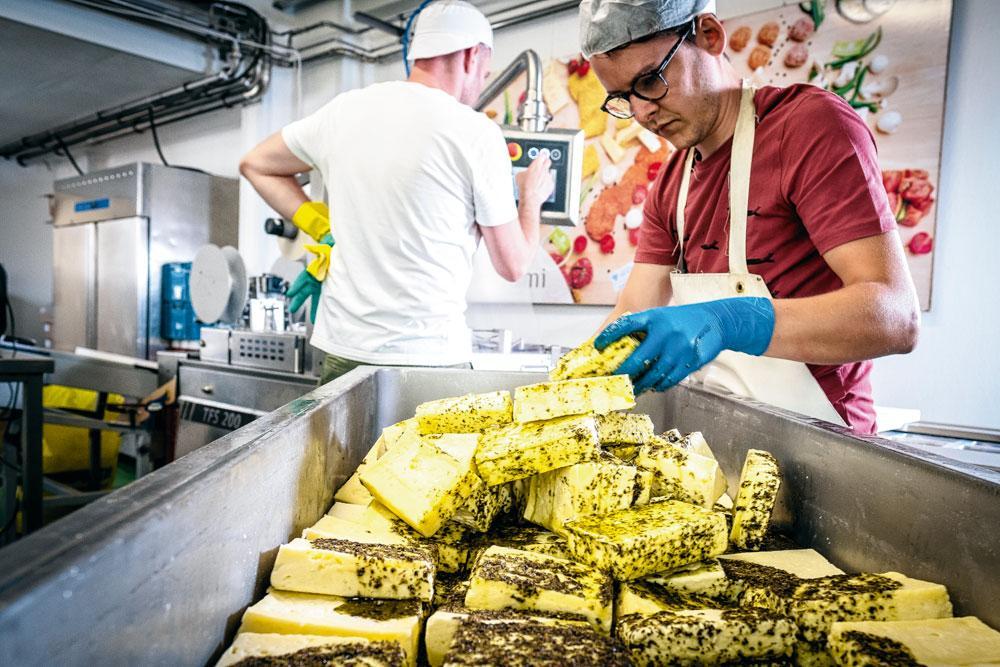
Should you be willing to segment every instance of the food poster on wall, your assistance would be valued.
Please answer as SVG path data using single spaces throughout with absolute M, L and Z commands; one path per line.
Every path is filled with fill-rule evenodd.
M 866 121 L 875 137 L 889 201 L 898 221 L 902 244 L 924 311 L 930 306 L 937 195 L 951 11 L 951 0 L 862 1 L 858 0 L 832 0 L 788 5 L 724 20 L 729 38 L 727 53 L 737 72 L 759 86 L 810 83 L 842 95 Z M 613 305 L 632 267 L 644 199 L 649 185 L 672 148 L 666 141 L 642 129 L 636 122 L 617 120 L 599 110 L 606 94 L 587 62 L 578 56 L 551 60 L 544 69 L 544 98 L 553 117 L 550 127 L 584 129 L 585 143 L 580 226 L 572 227 L 541 226 L 541 248 L 528 275 L 511 286 L 492 273 L 486 253 L 480 253 L 469 301 L 596 304 Z M 526 81 L 521 76 L 486 112 L 498 122 L 513 124 Z

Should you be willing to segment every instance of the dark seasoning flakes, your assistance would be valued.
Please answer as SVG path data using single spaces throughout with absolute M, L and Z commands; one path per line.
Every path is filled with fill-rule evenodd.
M 358 642 L 306 648 L 292 653 L 274 656 L 253 656 L 245 658 L 236 663 L 233 667 L 330 667 L 334 665 L 360 665 L 380 664 L 402 667 L 406 662 L 405 655 L 399 643 L 386 641 Z

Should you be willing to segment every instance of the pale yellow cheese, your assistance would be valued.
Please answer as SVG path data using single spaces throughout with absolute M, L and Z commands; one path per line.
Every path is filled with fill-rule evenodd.
M 550 373 L 549 378 L 554 381 L 588 377 L 608 376 L 614 374 L 618 368 L 635 350 L 640 342 L 632 336 L 626 336 L 612 343 L 599 352 L 594 346 L 592 338 L 566 353 L 560 358 Z
M 938 666 L 1000 666 L 1000 632 L 989 627 L 978 618 L 970 617 L 932 619 L 909 621 L 869 622 L 835 622 L 829 634 L 829 649 L 837 664 L 843 667 L 855 667 L 886 664 L 881 661 L 889 657 L 885 652 L 887 647 L 905 654 L 913 663 Z
M 438 573 L 457 573 L 465 568 L 470 548 L 471 535 L 468 528 L 453 522 L 447 522 L 432 537 L 426 538 L 415 531 L 378 501 L 373 501 L 365 510 L 364 514 L 359 518 L 358 523 L 375 532 L 390 533 L 406 540 L 410 543 L 429 549 L 435 556 Z
M 271 589 L 264 598 L 247 609 L 242 618 L 239 633 L 302 635 L 360 638 L 372 641 L 387 641 L 399 644 L 406 654 L 408 665 L 416 664 L 423 611 L 422 604 L 416 601 L 349 600 L 342 597 L 281 591 Z
M 328 510 L 327 515 L 358 523 L 365 513 L 370 503 L 360 504 L 356 504 L 338 501 Z
M 493 486 L 520 479 L 595 457 L 600 450 L 594 418 L 585 414 L 523 424 L 516 424 L 484 433 L 475 456 L 475 464 L 480 477 L 489 485 Z
M 613 583 L 609 576 L 594 569 L 573 561 L 545 554 L 497 546 L 492 546 L 479 556 L 472 571 L 469 588 L 465 598 L 465 606 L 474 609 L 514 609 L 544 612 L 559 612 L 575 614 L 587 619 L 593 626 L 606 633 L 610 632 L 612 617 L 612 599 Z
M 366 488 L 360 483 L 360 474 L 368 465 L 372 464 L 409 432 L 416 432 L 417 426 L 417 420 L 410 418 L 384 428 L 380 436 L 364 458 L 361 464 L 343 485 L 336 492 L 334 499 L 341 503 L 367 505 L 373 498 Z
M 679 500 L 709 508 L 713 507 L 717 499 L 725 493 L 727 481 L 716 459 L 699 455 L 665 439 L 653 436 L 648 442 L 641 446 L 635 459 L 635 464 L 641 469 L 652 473 L 651 496 Z
M 351 597 L 365 597 L 385 599 L 416 599 L 430 601 L 433 596 L 433 585 L 436 566 L 433 555 L 426 549 L 411 545 L 370 543 L 334 538 L 322 538 L 311 540 L 298 538 L 280 547 L 271 575 L 271 584 L 274 588 L 287 591 Z
M 663 611 L 676 611 L 690 609 L 720 608 L 719 602 L 703 595 L 680 592 L 653 582 L 648 578 L 639 580 L 620 582 L 615 604 L 615 617 L 619 620 L 632 614 L 650 615 Z
M 812 549 L 793 549 L 787 550 L 735 553 L 721 555 L 719 558 L 725 561 L 737 561 L 755 564 L 779 569 L 802 579 L 810 579 L 844 574 L 843 570 L 834 565 L 818 552 Z
M 603 446 L 614 445 L 642 445 L 654 437 L 654 429 L 652 421 L 648 415 L 633 413 L 611 412 L 595 417 L 599 438 Z
M 546 67 L 543 74 L 542 89 L 542 96 L 550 114 L 554 115 L 571 103 L 571 99 L 565 83 L 556 73 L 552 61 Z
M 634 499 L 636 487 L 636 467 L 621 462 L 605 452 L 598 458 L 538 474 L 530 478 L 524 513 L 525 519 L 563 536 L 565 523 L 581 516 L 606 513 L 630 507 Z
M 638 136 L 644 129 L 638 122 L 634 121 L 619 129 L 615 135 L 615 140 L 619 145 L 624 146 L 628 145 L 632 141 L 637 140 Z
M 600 159 L 597 150 L 593 144 L 588 144 L 584 150 L 582 163 L 582 179 L 586 179 L 596 173 L 600 166 Z
M 626 153 L 625 149 L 616 142 L 614 138 L 606 134 L 600 137 L 600 143 L 602 147 L 608 155 L 612 163 L 616 164 L 622 161 L 625 157 Z
M 443 451 L 427 437 L 415 436 L 399 443 L 375 463 L 369 466 L 360 476 L 361 481 L 371 494 L 420 534 L 429 537 L 439 530 L 466 501 L 474 489 L 477 479 L 471 457 L 459 460 Z M 449 436 L 453 438 L 477 436 L 468 435 Z
M 486 393 L 472 394 L 429 401 L 416 406 L 416 418 L 421 434 L 443 433 L 477 433 L 492 427 L 510 424 L 512 407 L 511 396 L 507 390 Z
M 457 435 L 437 436 L 437 440 L 432 440 L 439 448 L 459 460 L 473 460 L 473 469 L 477 474 L 472 483 L 473 488 L 466 502 L 454 514 L 451 520 L 480 532 L 486 532 L 500 513 L 511 505 L 510 490 L 507 485 L 489 486 L 479 477 L 474 462 L 474 457 L 479 441 L 479 436 Z M 431 439 L 436 436 L 426 436 Z
M 705 561 L 690 564 L 669 572 L 650 575 L 642 580 L 665 588 L 683 595 L 697 595 L 715 598 L 720 598 L 726 595 L 728 587 L 727 577 L 719 560 L 713 558 Z
M 659 151 L 662 145 L 660 137 L 648 130 L 644 129 L 639 133 L 638 138 L 641 143 L 652 153 Z
M 729 540 L 737 547 L 744 550 L 755 550 L 760 548 L 767 533 L 781 481 L 780 471 L 777 462 L 769 452 L 753 449 L 749 449 L 742 470 L 737 494 L 734 500 L 733 522 Z
M 308 635 L 296 635 L 241 633 L 216 664 L 216 667 L 230 667 L 248 659 L 276 659 L 273 664 L 341 664 L 348 660 L 353 665 L 371 667 L 391 667 L 409 664 L 403 648 L 397 642 L 379 641 L 372 642 L 363 638 Z
M 689 433 L 679 440 L 682 448 L 695 454 L 716 460 L 715 456 L 708 444 L 704 436 L 701 432 L 698 431 Z
M 630 580 L 669 570 L 717 556 L 727 549 L 725 516 L 719 513 L 679 501 L 668 500 L 599 516 L 582 517 L 566 524 L 568 549 L 575 559 L 591 564 L 604 571 L 611 571 L 618 580 Z
M 515 390 L 513 414 L 515 422 L 522 423 L 551 419 L 563 416 L 585 414 L 603 414 L 613 411 L 630 409 L 636 404 L 631 379 L 626 375 L 601 376 L 540 383 L 519 387 Z

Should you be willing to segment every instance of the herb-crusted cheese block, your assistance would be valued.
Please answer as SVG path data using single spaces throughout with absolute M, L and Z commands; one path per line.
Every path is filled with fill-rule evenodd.
M 492 546 L 480 555 L 473 568 L 468 591 L 465 598 L 466 606 L 473 609 L 513 609 L 543 612 L 563 612 L 580 615 L 606 634 L 611 630 L 613 581 L 607 575 L 579 563 L 545 554 L 496 546 Z
M 500 513 L 511 506 L 510 490 L 507 485 L 489 486 L 479 477 L 478 470 L 473 462 L 473 468 L 476 473 L 471 493 L 465 503 L 455 513 L 451 520 L 480 532 L 486 532 Z M 441 449 L 459 460 L 473 459 L 479 442 L 479 436 L 457 435 L 424 436 Z
M 640 342 L 632 336 L 626 336 L 607 346 L 603 351 L 599 351 L 594 347 L 592 339 L 569 351 L 560 358 L 549 375 L 550 380 L 557 381 L 578 378 L 606 376 L 614 374 L 618 368 L 635 350 Z
M 580 516 L 605 513 L 630 507 L 634 499 L 636 487 L 636 468 L 604 452 L 596 460 L 583 462 L 539 474 L 530 478 L 524 514 L 525 519 L 544 527 L 560 535 L 564 535 L 563 524 Z
M 262 633 L 292 635 L 311 635 L 349 637 L 373 641 L 386 641 L 395 643 L 402 647 L 407 657 L 407 664 L 416 664 L 423 610 L 421 603 L 413 601 L 369 600 L 349 600 L 341 597 L 280 591 L 271 589 L 265 597 L 244 612 L 239 633 Z
M 493 486 L 573 464 L 596 456 L 599 446 L 594 417 L 582 415 L 565 417 L 526 424 L 517 424 L 484 433 L 475 456 L 475 462 L 480 476 L 488 485 Z
M 633 413 L 609 412 L 609 413 L 595 416 L 599 439 L 603 446 L 614 445 L 641 445 L 649 441 L 654 435 L 654 429 L 652 421 L 648 415 Z
M 564 667 L 570 665 L 591 665 L 605 667 L 627 667 L 631 664 L 623 646 L 608 636 L 589 627 L 524 620 L 483 621 L 471 617 L 461 624 L 455 634 L 444 663 L 445 667 Z
M 673 569 L 719 555 L 727 549 L 725 516 L 720 513 L 678 501 L 669 500 L 598 516 L 582 517 L 566 524 L 568 548 L 574 558 L 610 572 L 619 580 L 630 580 Z
M 676 611 L 694 609 L 716 609 L 736 606 L 731 604 L 713 599 L 705 595 L 680 592 L 647 579 L 621 582 L 618 588 L 615 606 L 615 618 L 620 619 L 633 614 L 650 615 L 663 611 Z
M 373 642 L 361 638 L 347 637 L 327 637 L 308 635 L 291 635 L 244 633 L 238 635 L 231 646 L 216 663 L 216 667 L 279 665 L 306 665 L 317 664 L 330 665 L 345 664 L 364 665 L 370 667 L 401 667 L 407 664 L 406 655 L 400 645 L 394 642 L 379 641 Z
M 556 534 L 546 530 L 532 526 L 504 526 L 488 534 L 480 537 L 470 553 L 469 564 L 473 565 L 480 555 L 493 545 L 545 554 L 566 559 L 571 558 L 567 550 L 567 543 L 563 538 Z
M 725 596 L 728 590 L 728 583 L 725 572 L 719 560 L 713 559 L 691 564 L 670 572 L 651 575 L 642 580 L 685 595 L 699 595 L 714 598 L 721 598 Z
M 405 443 L 401 441 L 374 464 L 368 467 L 360 476 L 361 481 L 374 497 L 422 535 L 429 537 L 438 531 L 468 499 L 478 481 L 470 454 L 460 461 L 434 444 L 432 436 L 414 436 Z M 472 439 L 479 438 L 475 434 L 438 436 L 437 438 Z
M 760 450 L 750 449 L 747 454 L 741 474 L 737 495 L 734 500 L 733 521 L 730 540 L 736 547 L 746 550 L 759 549 L 767 532 L 781 480 L 778 464 L 771 454 Z
M 298 538 L 280 547 L 271 575 L 271 586 L 281 590 L 318 594 L 389 599 L 418 599 L 428 601 L 432 600 L 435 565 L 433 557 L 427 549 L 403 544 L 371 544 L 336 538 L 323 538 L 312 540 Z
M 635 459 L 635 463 L 641 470 L 648 471 L 651 475 L 651 496 L 678 500 L 702 506 L 709 509 L 713 507 L 717 499 L 725 493 L 727 482 L 717 461 L 684 449 L 679 445 L 658 437 L 654 437 L 641 446 Z
M 541 383 L 519 387 L 515 390 L 513 411 L 514 421 L 520 423 L 554 419 L 562 416 L 594 413 L 599 414 L 634 408 L 635 400 L 631 379 L 626 375 L 615 375 L 605 377 L 587 378 Z
M 829 650 L 838 666 L 849 667 L 884 665 L 1000 665 L 1000 632 L 991 628 L 975 617 L 961 617 L 907 621 L 875 622 L 838 622 L 833 624 L 829 636 Z
M 421 434 L 444 433 L 477 433 L 492 427 L 508 424 L 512 422 L 512 398 L 507 390 L 434 400 L 421 404 L 417 407 L 415 416 Z
M 334 497 L 336 501 L 342 503 L 366 505 L 372 500 L 372 496 L 360 481 L 360 475 L 366 468 L 382 456 L 407 434 L 417 432 L 417 423 L 415 419 L 410 418 L 384 428 L 379 438 L 368 452 L 359 466 L 347 481 L 339 488 Z
M 641 666 L 673 664 L 682 665 L 718 665 L 754 661 L 763 661 L 787 659 L 792 655 L 795 645 L 796 627 L 794 622 L 786 616 L 762 609 L 699 610 L 662 611 L 651 616 L 633 615 L 622 618 L 619 622 L 617 634 L 629 650 L 634 663 Z

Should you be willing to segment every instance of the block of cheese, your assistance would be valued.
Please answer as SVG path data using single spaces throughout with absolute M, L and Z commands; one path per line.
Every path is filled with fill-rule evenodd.
M 795 649 L 796 625 L 786 616 L 762 609 L 700 610 L 662 611 L 650 616 L 632 615 L 620 619 L 617 629 L 618 636 L 629 649 L 634 663 L 641 666 L 674 664 L 689 665 L 712 665 L 733 664 L 754 661 L 788 660 Z
M 679 444 L 686 450 L 707 458 L 716 459 L 715 455 L 710 448 L 704 436 L 701 432 L 696 431 L 687 434 L 680 439 Z
M 631 665 L 625 650 L 617 641 L 591 628 L 565 624 L 554 624 L 530 620 L 500 620 L 484 621 L 471 618 L 461 624 L 455 633 L 443 665 L 449 667 L 564 667 L 574 665 L 591 665 L 605 667 L 626 667 Z
M 726 479 L 716 459 L 699 455 L 663 438 L 654 436 L 640 448 L 634 461 L 637 467 L 652 474 L 651 496 L 679 500 L 709 508 L 713 507 L 717 499 L 725 493 L 727 484 Z
M 610 571 L 618 580 L 629 580 L 674 569 L 720 555 L 727 547 L 725 515 L 680 501 L 669 500 L 597 516 L 582 517 L 566 524 L 568 549 L 575 559 L 594 565 L 603 571 Z
M 645 129 L 637 135 L 639 140 L 651 153 L 655 153 L 659 151 L 662 145 L 659 137 L 651 131 Z
M 654 435 L 654 429 L 652 421 L 648 415 L 633 413 L 609 412 L 609 413 L 595 416 L 599 439 L 603 446 L 614 445 L 641 445 L 649 441 Z
M 497 391 L 488 393 L 472 394 L 429 401 L 417 406 L 415 416 L 421 434 L 444 433 L 478 433 L 492 427 L 508 424 L 512 421 L 512 400 L 509 391 Z
M 527 520 L 546 528 L 557 534 L 564 535 L 563 524 L 578 517 L 595 514 L 603 514 L 630 507 L 634 500 L 636 485 L 636 467 L 620 461 L 603 451 L 596 459 L 575 464 L 538 474 L 530 478 L 523 517 Z
M 599 450 L 597 432 L 593 417 L 585 415 L 578 415 L 524 424 L 516 424 L 484 433 L 475 456 L 475 463 L 480 476 L 490 487 L 576 463 L 596 456 Z
M 546 67 L 543 75 L 542 90 L 542 95 L 546 105 L 550 114 L 555 115 L 562 109 L 571 103 L 571 99 L 564 81 L 555 71 L 554 62 L 550 62 Z
M 387 599 L 416 599 L 431 601 L 433 594 L 433 584 L 436 566 L 433 556 L 427 549 L 407 544 L 373 544 L 344 539 L 324 538 L 312 540 L 298 538 L 280 547 L 271 575 L 271 585 L 279 590 L 351 597 L 363 597 Z
M 625 462 L 633 463 L 639 451 L 640 445 L 626 445 L 604 444 L 603 449 L 617 458 Z M 651 480 L 649 484 L 651 485 Z
M 594 144 L 590 144 L 585 147 L 583 155 L 582 178 L 584 180 L 596 173 L 600 166 L 600 159 Z
M 334 499 L 341 503 L 366 505 L 372 500 L 372 496 L 360 481 L 360 473 L 369 465 L 376 461 L 409 431 L 415 432 L 417 425 L 416 419 L 410 418 L 384 428 L 381 434 L 364 458 L 360 465 L 344 484 L 336 492 Z
M 462 571 L 465 567 L 470 546 L 470 531 L 467 527 L 448 521 L 432 537 L 426 538 L 415 531 L 378 501 L 373 501 L 356 521 L 366 528 L 376 533 L 388 533 L 403 539 L 408 543 L 428 549 L 435 557 L 438 573 L 454 573 Z
M 473 488 L 466 502 L 454 514 L 451 520 L 480 532 L 486 532 L 500 513 L 511 505 L 510 490 L 507 485 L 489 486 L 478 476 L 478 471 L 473 467 L 477 474 L 473 482 Z M 479 436 L 459 435 L 449 436 L 425 436 L 442 450 L 460 460 L 473 459 L 479 440 Z
M 375 641 L 387 641 L 399 644 L 406 654 L 408 664 L 416 664 L 423 610 L 422 604 L 416 601 L 350 600 L 341 597 L 280 591 L 271 589 L 264 598 L 247 609 L 242 618 L 239 634 L 258 633 L 352 637 Z
M 644 128 L 637 122 L 633 121 L 632 123 L 618 130 L 618 131 L 615 135 L 615 141 L 620 145 L 625 146 L 630 142 L 636 140 Z
M 618 588 L 615 605 L 615 618 L 620 619 L 633 614 L 650 615 L 663 611 L 676 611 L 694 609 L 716 609 L 735 606 L 700 594 L 681 592 L 653 582 L 649 578 L 637 580 L 621 582 Z
M 632 382 L 627 375 L 611 375 L 613 376 L 582 378 L 540 383 L 515 388 L 513 413 L 515 422 L 521 423 L 552 419 L 563 416 L 594 413 L 599 414 L 632 408 L 635 404 Z
M 473 610 L 463 606 L 445 605 L 438 608 L 428 618 L 425 625 L 424 639 L 427 661 L 432 667 L 438 667 L 443 663 L 455 634 L 462 623 L 470 619 L 479 622 L 496 622 L 529 620 L 545 625 L 570 625 L 590 630 L 591 626 L 587 621 L 569 614 L 556 614 L 550 617 L 513 610 Z
M 626 154 L 626 150 L 616 142 L 614 138 L 606 134 L 601 136 L 600 140 L 600 144 L 608 155 L 612 163 L 616 164 L 622 161 Z
M 369 503 L 361 504 L 357 504 L 338 501 L 328 510 L 327 515 L 341 519 L 358 523 L 365 513 L 368 507 Z
M 886 622 L 835 622 L 829 634 L 829 650 L 837 665 L 844 667 L 891 664 L 896 665 L 1000 665 L 1000 632 L 991 628 L 977 618 L 968 617 Z
M 951 617 L 952 607 L 947 590 L 943 585 L 910 578 L 895 572 L 880 574 L 838 575 L 790 582 L 784 586 L 749 586 L 740 598 L 743 605 L 765 607 L 791 616 L 798 623 L 800 640 L 822 647 L 832 623 L 840 621 L 883 621 L 916 620 Z
M 737 494 L 734 500 L 733 523 L 729 540 L 737 547 L 744 550 L 759 549 L 765 537 L 776 501 L 781 479 L 780 472 L 777 462 L 771 454 L 762 450 L 749 449 L 742 470 Z
M 725 571 L 718 559 L 713 559 L 691 564 L 670 572 L 651 575 L 642 580 L 685 595 L 700 595 L 708 597 L 722 599 L 728 591 L 728 583 Z
M 609 576 L 592 568 L 570 560 L 540 553 L 497 546 L 492 546 L 480 555 L 472 569 L 469 588 L 465 598 L 465 606 L 474 609 L 513 609 L 546 612 L 564 612 L 578 615 L 585 618 L 595 627 L 608 634 L 611 628 L 613 583 Z
M 639 344 L 639 340 L 630 335 L 622 338 L 609 345 L 603 350 L 599 351 L 595 348 L 591 339 L 561 356 L 549 375 L 550 380 L 557 381 L 577 378 L 607 376 L 614 374 L 617 369 L 635 350 Z
M 478 481 L 471 456 L 459 459 L 443 451 L 428 437 L 415 436 L 398 442 L 395 447 L 361 473 L 360 480 L 372 495 L 420 534 L 429 537 L 439 530 L 468 499 Z M 477 438 L 474 434 L 447 435 L 448 439 Z
M 336 665 L 341 664 L 364 665 L 374 667 L 401 667 L 409 663 L 401 646 L 394 642 L 380 641 L 372 642 L 362 638 L 344 637 L 328 637 L 309 635 L 294 635 L 243 633 L 236 636 L 233 643 L 216 664 L 216 667 L 230 667 L 234 665 Z
M 843 570 L 834 565 L 818 552 L 812 549 L 793 549 L 774 551 L 733 553 L 720 556 L 722 565 L 736 561 L 770 567 L 778 569 L 802 579 L 809 579 L 844 574 Z
M 555 556 L 560 558 L 571 559 L 565 539 L 554 533 L 537 527 L 516 525 L 517 526 L 504 526 L 494 530 L 489 534 L 480 536 L 470 553 L 469 562 L 470 567 L 474 565 L 479 556 L 490 547 L 494 545 Z

